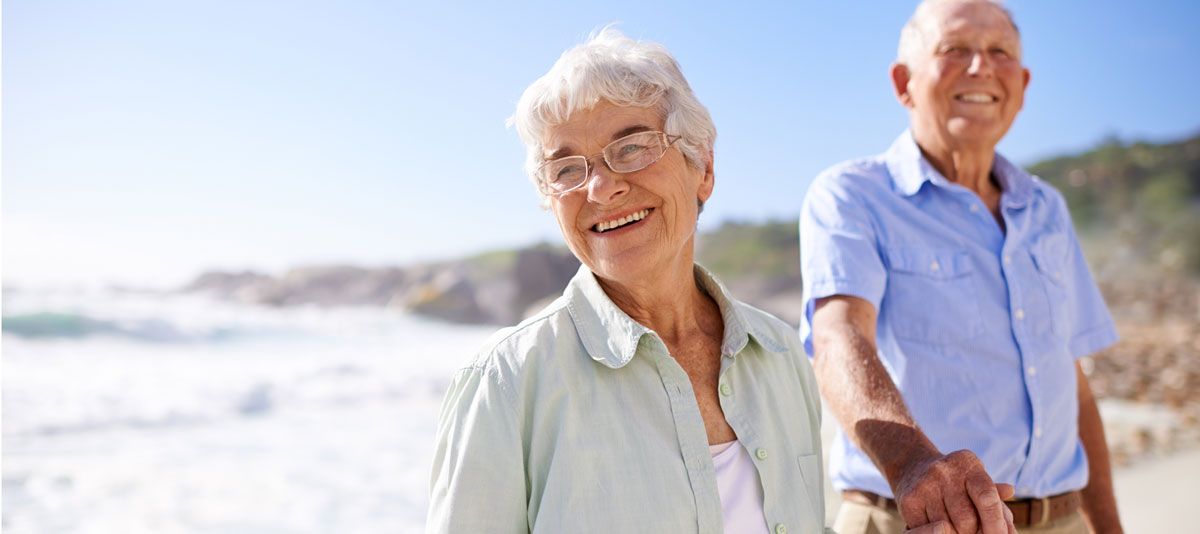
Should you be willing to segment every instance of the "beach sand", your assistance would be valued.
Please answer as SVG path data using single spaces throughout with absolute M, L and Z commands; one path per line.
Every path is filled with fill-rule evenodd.
M 1200 527 L 1184 511 L 1195 505 L 1193 497 L 1198 492 L 1190 483 L 1200 476 L 1200 444 L 1193 444 L 1192 448 L 1145 456 L 1126 465 L 1114 468 L 1115 491 L 1124 529 L 1127 534 L 1200 534 Z M 826 410 L 823 416 L 822 435 L 826 468 L 831 443 L 837 420 Z M 832 524 L 841 499 L 831 486 L 826 472 L 825 488 L 826 502 L 826 524 Z M 1102 405 L 1102 412 L 1113 413 L 1113 411 Z M 1122 419 L 1119 415 L 1113 419 Z

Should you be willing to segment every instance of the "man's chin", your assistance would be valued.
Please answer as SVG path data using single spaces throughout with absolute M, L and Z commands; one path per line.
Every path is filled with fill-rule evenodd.
M 1008 125 L 999 124 L 995 121 L 953 119 L 947 129 L 949 134 L 957 144 L 964 146 L 986 146 L 995 147 L 1008 131 Z

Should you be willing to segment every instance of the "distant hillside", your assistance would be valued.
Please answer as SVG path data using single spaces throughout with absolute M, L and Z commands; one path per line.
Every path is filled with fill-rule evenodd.
M 697 241 L 696 259 L 720 278 L 737 298 L 774 314 L 796 327 L 801 319 L 801 284 L 797 219 L 761 223 L 727 222 L 715 230 L 699 235 Z
M 1170 273 L 1200 275 L 1200 135 L 1179 142 L 1155 145 L 1144 143 L 1123 144 L 1113 139 L 1082 155 L 1060 157 L 1032 165 L 1029 170 L 1057 187 L 1065 195 L 1078 231 L 1087 241 L 1090 254 L 1104 261 L 1118 262 L 1117 270 L 1141 266 Z
M 1141 317 L 1195 315 L 1196 300 L 1188 289 L 1200 275 L 1200 136 L 1179 142 L 1159 145 L 1108 142 L 1085 154 L 1052 159 L 1032 166 L 1030 170 L 1056 186 L 1067 198 L 1093 269 L 1115 313 Z M 564 246 L 543 244 L 518 250 L 496 251 L 438 264 L 367 269 L 350 266 L 301 267 L 276 278 L 254 273 L 206 273 L 184 289 L 239 301 L 282 306 L 306 304 L 393 306 L 453 321 L 511 325 L 559 294 L 579 265 Z M 729 222 L 697 237 L 697 260 L 720 276 L 737 298 L 764 309 L 797 326 L 801 316 L 801 287 L 797 222 L 793 219 L 763 223 Z

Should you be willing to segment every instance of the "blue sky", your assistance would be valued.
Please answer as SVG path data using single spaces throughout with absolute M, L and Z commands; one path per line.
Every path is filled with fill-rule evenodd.
M 5 286 L 114 283 L 139 286 L 178 285 L 204 269 L 253 269 L 276 272 L 297 264 L 405 264 L 560 238 L 551 214 L 538 209 L 536 195 L 522 172 L 523 150 L 515 133 L 503 125 L 524 88 L 594 29 L 613 22 L 632 38 L 662 42 L 672 51 L 717 124 L 716 191 L 700 223 L 703 230 L 723 221 L 794 217 L 811 177 L 836 161 L 879 152 L 906 126 L 907 116 L 892 97 L 886 74 L 900 29 L 916 2 L 736 2 L 483 3 L 309 2 L 111 2 L 13 0 L 5 2 L 3 17 L 3 275 Z M 1020 163 L 1088 148 L 1106 136 L 1164 141 L 1200 132 L 1200 35 L 1193 31 L 1200 9 L 1194 2 L 1045 2 L 1009 1 L 1020 26 L 1032 79 L 1024 110 L 999 149 Z

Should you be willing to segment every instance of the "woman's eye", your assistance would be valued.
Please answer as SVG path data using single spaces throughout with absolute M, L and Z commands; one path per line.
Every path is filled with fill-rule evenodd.
M 619 152 L 622 155 L 629 155 L 641 151 L 646 147 L 644 145 L 636 144 L 630 144 L 622 147 Z
M 583 167 L 579 165 L 567 165 L 558 170 L 554 177 L 556 180 L 561 181 L 573 179 L 583 173 Z

